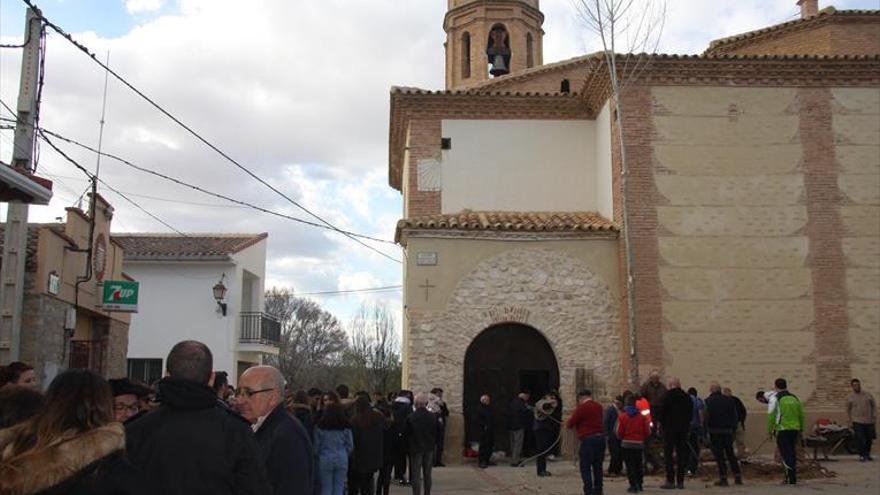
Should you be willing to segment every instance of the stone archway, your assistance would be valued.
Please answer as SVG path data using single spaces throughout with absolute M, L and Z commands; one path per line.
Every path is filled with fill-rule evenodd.
M 618 308 L 613 293 L 604 279 L 597 275 L 582 261 L 560 250 L 546 248 L 524 249 L 506 251 L 478 263 L 471 272 L 460 280 L 443 311 L 409 312 L 407 380 L 411 388 L 428 390 L 436 385 L 444 387 L 450 411 L 463 414 L 463 371 L 467 347 L 484 329 L 503 323 L 517 323 L 529 326 L 541 332 L 556 356 L 560 374 L 560 391 L 567 411 L 574 403 L 575 376 L 578 369 L 591 370 L 597 390 L 616 391 L 623 386 L 622 356 Z
M 555 355 L 546 339 L 532 327 L 516 323 L 506 323 L 487 328 L 472 341 L 466 352 L 464 368 L 463 390 L 466 439 L 470 442 L 479 441 L 479 433 L 474 422 L 480 397 L 487 393 L 491 398 L 495 416 L 496 448 L 508 451 L 508 438 L 505 432 L 505 414 L 507 406 L 520 391 L 529 391 L 533 402 L 546 393 L 559 388 L 559 370 Z

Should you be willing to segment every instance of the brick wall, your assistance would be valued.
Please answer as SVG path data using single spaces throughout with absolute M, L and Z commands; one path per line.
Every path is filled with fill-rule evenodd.
M 711 52 L 718 53 L 744 55 L 836 55 L 840 54 L 853 55 L 867 55 L 880 54 L 880 16 L 874 15 L 857 19 L 832 21 L 828 19 L 823 19 L 824 23 L 805 26 L 798 30 L 782 30 L 777 33 L 770 33 L 733 43 L 728 47 L 721 47 Z
M 745 55 L 773 55 L 796 54 L 832 54 L 832 25 L 827 25 L 807 30 L 781 34 L 775 37 L 769 37 L 757 40 L 725 52 L 730 54 Z
M 822 362 L 837 363 L 822 371 L 829 381 L 837 383 L 837 389 L 820 389 L 817 399 L 839 400 L 841 392 L 847 390 L 839 380 L 848 381 L 847 370 L 860 379 L 867 390 L 880 391 L 880 88 L 833 88 L 829 91 L 804 95 L 807 100 L 820 97 L 818 111 L 830 113 L 831 129 L 827 128 L 828 116 L 824 116 L 820 130 L 834 140 L 833 160 L 814 164 L 815 174 L 834 173 L 834 180 L 826 180 L 823 185 L 835 194 L 829 197 L 830 213 L 836 213 L 839 223 L 832 233 L 840 243 L 840 258 L 831 259 L 824 269 L 831 272 L 829 281 L 835 284 L 832 288 L 846 296 L 845 302 L 835 298 L 830 306 L 829 325 L 816 341 L 823 346 L 818 357 Z M 848 348 L 842 336 L 845 324 L 848 328 Z
M 473 5 L 451 12 L 447 16 L 443 27 L 447 31 L 446 52 L 446 88 L 452 89 L 474 84 L 492 78 L 488 73 L 486 49 L 489 32 L 496 23 L 502 23 L 508 31 L 511 56 L 509 68 L 513 73 L 527 68 L 527 44 L 526 37 L 529 32 L 533 38 L 533 62 L 536 67 L 542 64 L 542 33 L 541 26 L 543 19 L 538 11 L 524 2 L 509 1 L 497 2 L 473 2 Z M 462 44 L 463 32 L 469 32 L 471 41 L 470 60 L 470 77 L 462 78 L 463 55 Z
M 418 164 L 420 160 L 429 159 L 440 159 L 441 153 L 440 145 L 441 139 L 441 121 L 437 119 L 417 119 L 410 122 L 408 139 L 409 145 L 409 159 L 407 164 L 408 170 L 407 198 L 406 212 L 408 217 L 437 214 L 441 213 L 441 191 L 420 191 L 418 185 Z
M 568 68 L 550 69 L 543 71 L 537 71 L 533 75 L 514 77 L 509 80 L 501 79 L 493 80 L 492 84 L 484 89 L 494 91 L 512 91 L 525 92 L 548 93 L 561 92 L 561 82 L 567 79 L 570 83 L 570 92 L 577 93 L 583 90 L 587 75 L 587 63 L 582 63 Z
M 633 87 L 622 95 L 623 114 L 621 119 L 624 127 L 628 173 L 628 206 L 630 241 L 634 256 L 633 274 L 635 297 L 635 320 L 639 376 L 645 377 L 652 368 L 663 368 L 664 354 L 662 331 L 663 322 L 658 267 L 659 261 L 657 229 L 658 225 L 656 206 L 658 202 L 654 173 L 652 140 L 653 132 L 651 119 L 653 108 L 650 87 Z M 625 262 L 625 252 L 621 260 Z
M 631 184 L 629 203 L 633 239 L 638 358 L 641 374 L 654 365 L 701 389 L 721 378 L 739 394 L 770 386 L 776 376 L 784 376 L 813 407 L 839 409 L 851 376 L 858 376 L 873 389 L 880 387 L 880 238 L 880 90 L 873 88 L 784 88 L 666 87 L 630 89 L 624 100 Z

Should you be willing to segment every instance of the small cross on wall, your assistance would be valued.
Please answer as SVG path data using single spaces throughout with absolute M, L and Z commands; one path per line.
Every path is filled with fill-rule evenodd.
M 429 299 L 429 293 L 430 289 L 434 288 L 437 286 L 430 284 L 429 279 L 426 279 L 424 284 L 417 287 L 426 289 L 425 290 L 425 301 L 427 302 Z

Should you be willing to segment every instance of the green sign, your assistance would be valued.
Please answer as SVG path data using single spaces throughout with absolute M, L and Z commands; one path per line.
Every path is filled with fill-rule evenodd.
M 112 281 L 108 280 L 103 282 L 102 308 L 106 311 L 127 312 L 136 313 L 138 309 L 138 300 L 139 286 L 138 282 L 130 281 Z

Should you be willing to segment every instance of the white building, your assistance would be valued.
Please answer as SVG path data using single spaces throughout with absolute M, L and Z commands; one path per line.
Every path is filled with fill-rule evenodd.
M 278 322 L 263 313 L 264 301 L 267 233 L 259 234 L 236 234 L 180 235 L 134 234 L 114 235 L 114 240 L 124 247 L 124 271 L 140 283 L 139 311 L 132 319 L 129 335 L 128 356 L 128 376 L 150 383 L 164 374 L 166 357 L 172 346 L 182 340 L 196 340 L 206 343 L 213 353 L 215 370 L 227 371 L 233 384 L 244 369 L 264 362 L 267 356 L 278 354 L 280 327 Z M 219 301 L 215 299 L 215 288 L 219 283 L 226 288 L 225 296 Z

